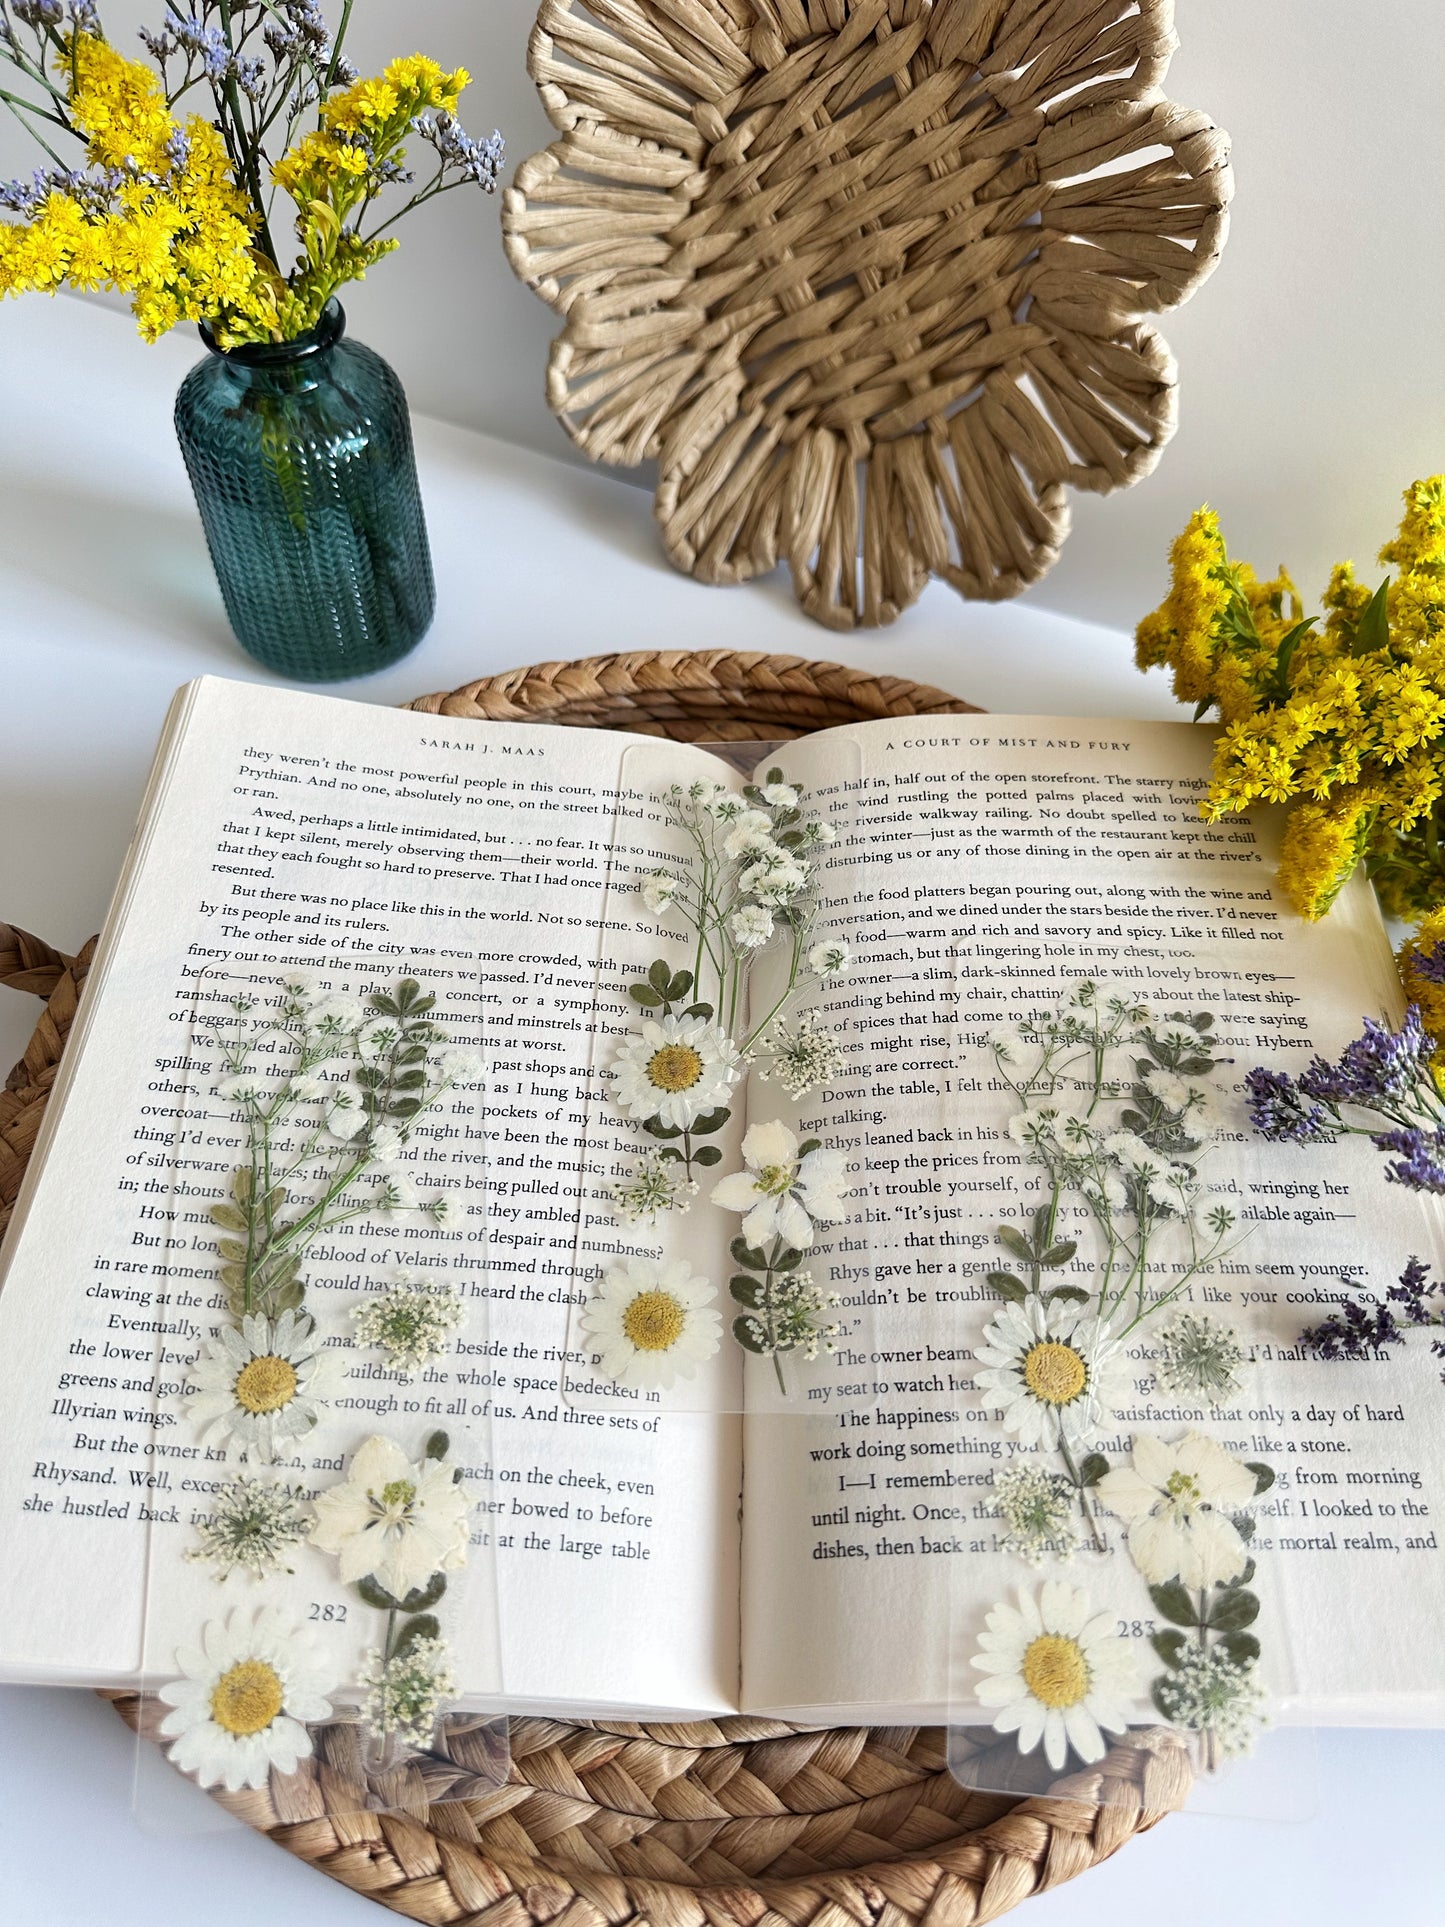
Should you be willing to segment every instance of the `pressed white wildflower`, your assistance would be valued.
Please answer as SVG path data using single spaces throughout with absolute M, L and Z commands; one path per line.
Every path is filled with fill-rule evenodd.
M 1233 1758 L 1252 1751 L 1260 1728 L 1265 1723 L 1262 1709 L 1264 1694 L 1257 1680 L 1253 1661 L 1235 1662 L 1218 1645 L 1206 1649 L 1190 1643 L 1181 1650 L 1178 1665 L 1157 1680 L 1155 1690 L 1165 1716 L 1182 1729 L 1211 1737 L 1220 1753 Z
M 728 921 L 729 932 L 735 944 L 742 949 L 758 948 L 767 943 L 774 931 L 774 921 L 771 911 L 759 904 L 744 904 L 732 913 Z
M 1009 1025 L 995 1030 L 989 1038 L 989 1044 L 997 1059 L 1005 1065 L 1019 1065 L 1033 1055 L 1036 1045 L 1016 1026 Z
M 315 1073 L 304 1073 L 291 1077 L 289 1084 L 290 1094 L 299 1101 L 306 1102 L 327 1098 L 334 1087 L 326 1079 Z
M 203 1443 L 232 1445 L 244 1457 L 268 1461 L 284 1455 L 318 1422 L 336 1368 L 324 1355 L 312 1319 L 305 1314 L 286 1309 L 273 1321 L 259 1314 L 246 1315 L 238 1326 L 223 1326 L 204 1345 L 189 1372 L 195 1388 L 185 1403 L 188 1418 L 200 1427 Z
M 442 1078 L 453 1084 L 468 1084 L 480 1079 L 485 1069 L 485 1057 L 482 1051 L 472 1046 L 458 1045 L 442 1050 L 437 1061 L 437 1068 Z
M 362 1718 L 372 1731 L 410 1746 L 425 1747 L 431 1742 L 441 1711 L 457 1692 L 449 1647 L 441 1638 L 414 1639 L 403 1653 L 387 1661 L 378 1647 L 365 1653 L 358 1681 L 363 1695 Z
M 442 1280 L 430 1280 L 417 1273 L 404 1271 L 394 1274 L 394 1281 L 388 1288 L 351 1307 L 358 1342 L 381 1349 L 391 1367 L 408 1378 L 448 1349 L 452 1335 L 465 1320 L 465 1308 L 459 1291 Z
M 780 907 L 787 904 L 807 886 L 809 873 L 807 867 L 785 852 L 779 852 L 774 856 L 765 856 L 744 870 L 739 877 L 739 887 L 743 892 L 772 907 Z
M 1163 1356 L 1158 1369 L 1160 1381 L 1168 1391 L 1177 1396 L 1193 1398 L 1211 1406 L 1227 1404 L 1237 1396 L 1247 1355 L 1235 1329 L 1208 1317 L 1181 1310 L 1158 1335 Z
M 325 1126 L 332 1136 L 346 1142 L 354 1140 L 367 1128 L 366 1110 L 354 1092 L 341 1089 L 332 1099 Z
M 646 910 L 655 915 L 661 914 L 671 907 L 681 887 L 681 879 L 668 872 L 659 870 L 643 877 L 639 887 Z
M 241 1103 L 263 1101 L 272 1093 L 264 1074 L 259 1071 L 248 1070 L 236 1072 L 221 1078 L 216 1087 L 218 1095 L 228 1102 Z
M 1078 1496 L 1067 1478 L 1046 1468 L 1035 1459 L 1023 1459 L 995 1470 L 992 1481 L 992 1510 L 1008 1527 L 1002 1541 L 1004 1550 L 1036 1566 L 1049 1556 L 1066 1562 L 1080 1543 L 1072 1523 Z
M 747 1170 L 723 1178 L 713 1189 L 711 1200 L 722 1208 L 745 1213 L 740 1230 L 749 1244 L 761 1247 L 776 1236 L 793 1249 L 804 1250 L 813 1245 L 815 1223 L 833 1224 L 848 1216 L 844 1200 L 849 1194 L 844 1154 L 818 1145 L 805 1153 L 796 1134 L 780 1120 L 751 1125 L 740 1146 Z
M 658 1118 L 665 1124 L 686 1130 L 704 1114 L 727 1104 L 731 1087 L 740 1076 L 740 1058 L 734 1043 L 719 1026 L 703 1018 L 670 1017 L 645 1019 L 618 1044 L 612 1062 L 616 1102 L 632 1117 L 643 1120 Z
M 829 845 L 836 841 L 837 833 L 832 824 L 822 819 L 814 819 L 803 826 L 802 835 L 805 843 L 811 845 Z
M 370 1576 L 398 1602 L 437 1573 L 460 1569 L 467 1559 L 469 1501 L 449 1457 L 427 1458 L 414 1464 L 395 1440 L 374 1434 L 354 1454 L 345 1479 L 321 1492 L 314 1504 L 315 1519 L 308 1536 L 311 1544 L 338 1557 L 341 1582 L 350 1585 Z
M 771 856 L 778 854 L 774 840 L 772 819 L 765 812 L 750 808 L 735 819 L 723 844 L 724 854 L 734 862 L 761 855 Z
M 1176 1578 L 1188 1589 L 1202 1589 L 1226 1583 L 1243 1573 L 1248 1557 L 1245 1541 L 1229 1516 L 1249 1504 L 1256 1495 L 1255 1474 L 1214 1440 L 1192 1432 L 1172 1445 L 1146 1434 L 1134 1435 L 1131 1467 L 1113 1466 L 1095 1487 L 1100 1503 L 1128 1522 L 1127 1543 L 1134 1563 L 1147 1582 L 1157 1584 Z
M 808 967 L 820 977 L 829 978 L 841 975 L 851 967 L 852 955 L 849 945 L 841 940 L 824 940 L 811 947 L 807 954 Z
M 308 1025 L 323 1034 L 334 1035 L 350 1034 L 360 1030 L 366 1021 L 366 1010 L 360 999 L 342 994 L 328 995 L 310 1006 L 307 1017 Z
M 227 1579 L 233 1571 L 243 1570 L 258 1580 L 270 1572 L 290 1573 L 295 1569 L 283 1563 L 288 1552 L 304 1538 L 310 1513 L 303 1487 L 239 1474 L 222 1482 L 210 1496 L 210 1513 L 196 1523 L 198 1544 L 185 1552 L 186 1559 L 213 1564 L 218 1582 Z
M 764 800 L 771 809 L 790 810 L 797 807 L 799 800 L 799 791 L 795 786 L 782 782 L 773 782 L 764 786 L 762 793 Z
M 803 1013 L 793 1027 L 781 1021 L 775 1022 L 761 1042 L 766 1059 L 759 1067 L 759 1079 L 765 1082 L 773 1077 L 791 1097 L 797 1099 L 826 1086 L 836 1078 L 844 1062 L 844 1047 L 836 1034 L 821 1027 L 818 1012 Z
M 1003 1402 L 1002 1427 L 1027 1445 L 1052 1447 L 1061 1440 L 1071 1448 L 1087 1442 L 1100 1424 L 1123 1371 L 1120 1345 L 1086 1308 L 1057 1302 L 1046 1306 L 1035 1296 L 1023 1304 L 1005 1303 L 985 1329 L 975 1355 L 983 1369 L 973 1375 L 976 1389 Z
M 616 1213 L 623 1222 L 651 1226 L 662 1216 L 685 1205 L 698 1190 L 697 1181 L 688 1179 L 681 1160 L 664 1158 L 655 1150 L 641 1157 L 627 1176 L 613 1184 L 610 1193 Z

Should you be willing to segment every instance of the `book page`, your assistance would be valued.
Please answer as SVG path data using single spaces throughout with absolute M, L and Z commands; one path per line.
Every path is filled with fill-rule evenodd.
M 177 737 L 136 852 L 120 925 L 96 964 L 39 1172 L 22 1201 L 0 1299 L 0 1405 L 12 1445 L 0 1469 L 0 1513 L 8 1554 L 0 1580 L 0 1675 L 116 1683 L 136 1674 L 144 1582 L 190 1541 L 216 1468 L 157 1397 L 182 1386 L 216 1304 L 210 1203 L 225 1196 L 235 1144 L 177 1124 L 203 1114 L 185 1029 L 210 974 L 370 960 L 395 979 L 420 955 L 452 986 L 438 1005 L 492 1061 L 484 1141 L 464 1118 L 418 1132 L 402 1155 L 420 1187 L 447 1190 L 459 1208 L 445 1227 L 364 1224 L 308 1257 L 308 1287 L 342 1312 L 393 1257 L 440 1269 L 467 1296 L 487 1296 L 490 1335 L 402 1386 L 365 1352 L 345 1353 L 344 1395 L 360 1429 L 395 1426 L 405 1392 L 439 1425 L 453 1409 L 490 1423 L 495 1477 L 475 1528 L 494 1539 L 507 1702 L 715 1712 L 737 1703 L 737 1419 L 649 1414 L 638 1396 L 609 1412 L 564 1410 L 556 1388 L 570 1305 L 610 1256 L 658 1248 L 614 1221 L 599 1192 L 633 1137 L 595 1097 L 607 1039 L 628 1022 L 622 985 L 658 944 L 634 914 L 606 916 L 610 865 L 626 882 L 666 851 L 665 824 L 645 796 L 619 797 L 621 760 L 634 738 L 585 730 L 466 723 L 209 679 L 185 693 Z M 466 1697 L 496 1692 L 497 1681 L 467 1676 L 465 1638 L 458 1636 L 459 1686 Z M 669 774 L 723 774 L 699 752 L 679 748 Z M 696 1253 L 707 1215 L 674 1234 Z
M 1263 1676 L 1277 1720 L 1445 1724 L 1445 1649 L 1437 1634 L 1445 1476 L 1445 1392 L 1425 1334 L 1378 1363 L 1322 1363 L 1298 1344 L 1342 1296 L 1341 1273 L 1381 1296 L 1413 1253 L 1438 1267 L 1443 1251 L 1439 1208 L 1384 1180 L 1383 1159 L 1362 1139 L 1307 1149 L 1267 1144 L 1250 1130 L 1238 1086 L 1256 1064 L 1299 1073 L 1315 1051 L 1336 1056 L 1368 1015 L 1399 1018 L 1400 992 L 1373 893 L 1357 878 L 1322 924 L 1303 924 L 1274 887 L 1278 814 L 1202 822 L 1213 731 L 1186 724 L 975 716 L 852 726 L 791 747 L 787 772 L 839 826 L 839 842 L 820 859 L 820 921 L 853 944 L 857 962 L 822 1005 L 850 1049 L 839 1088 L 804 1102 L 798 1127 L 867 1161 L 866 1196 L 814 1264 L 866 1336 L 818 1365 L 807 1418 L 749 1418 L 745 1432 L 744 1703 L 749 1710 L 857 1707 L 860 1716 L 948 1716 L 947 1639 L 1032 1575 L 1003 1551 L 989 1496 L 994 1471 L 1016 1448 L 972 1383 L 981 1331 L 1002 1305 L 980 1274 L 1008 1262 L 996 1228 L 1031 1217 L 1039 1180 L 1006 1130 L 1018 1100 L 999 1077 L 988 1039 L 999 1026 L 1054 1007 L 1085 974 L 1123 983 L 1156 1011 L 1213 1009 L 1231 1111 L 1201 1167 L 1250 1235 L 1187 1286 L 1184 1303 L 1234 1324 L 1257 1353 L 1238 1400 L 1216 1415 L 1157 1390 L 1148 1322 L 1128 1342 L 1129 1390 L 1098 1447 L 1117 1465 L 1137 1430 L 1173 1439 L 1196 1424 L 1242 1458 L 1269 1462 L 1278 1480 L 1258 1510 Z M 1120 1615 L 1150 1607 L 1127 1562 L 1078 1553 L 1066 1572 L 1072 1585 L 1120 1586 Z M 839 738 L 862 757 L 861 775 L 839 782 Z M 1083 1257 L 1061 1279 L 1092 1286 Z

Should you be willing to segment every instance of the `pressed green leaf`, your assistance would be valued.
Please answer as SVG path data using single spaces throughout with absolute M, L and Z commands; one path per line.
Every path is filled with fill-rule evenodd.
M 292 1280 L 273 1287 L 267 1294 L 273 1314 L 288 1310 L 299 1310 L 304 1301 L 304 1288 L 299 1280 Z
M 774 766 L 767 773 L 766 781 L 768 785 L 782 784 L 785 780 L 783 769 L 779 766 Z
M 769 1261 L 769 1268 L 774 1271 L 787 1271 L 795 1269 L 802 1263 L 804 1254 L 799 1250 L 789 1247 L 782 1247 L 774 1252 Z
M 1204 1075 L 1212 1069 L 1214 1064 L 1213 1058 L 1197 1054 L 1192 1054 L 1181 1058 L 1178 1068 L 1184 1075 L 1197 1076 Z
M 394 1080 L 393 1089 L 400 1091 L 412 1091 L 425 1087 L 425 1073 L 420 1069 L 403 1070 Z
M 693 1154 L 693 1161 L 697 1164 L 704 1167 L 711 1167 L 721 1162 L 723 1153 L 719 1146 L 705 1145 L 698 1148 Z
M 684 1163 L 685 1161 L 682 1151 L 672 1146 L 667 1146 L 658 1152 L 657 1156 L 660 1161 Z
M 403 1012 L 414 1010 L 422 1000 L 421 984 L 415 979 L 409 977 L 401 980 L 396 987 L 395 998 L 398 1006 Z
M 1064 1240 L 1052 1246 L 1042 1254 L 1038 1262 L 1045 1268 L 1057 1268 L 1067 1263 L 1077 1252 L 1077 1242 L 1073 1240 Z
M 246 1244 L 236 1239 L 222 1238 L 217 1240 L 216 1246 L 219 1257 L 228 1263 L 243 1264 L 248 1256 Z
M 1033 1247 L 1014 1226 L 1004 1225 L 997 1228 L 997 1238 L 1012 1254 L 1023 1262 L 1033 1264 L 1035 1256 Z
M 698 1117 L 690 1127 L 693 1135 L 711 1135 L 722 1129 L 730 1119 L 731 1113 L 728 1108 L 717 1108 Z
M 629 987 L 629 995 L 640 1006 L 650 1009 L 660 1007 L 663 1002 L 663 996 L 646 984 L 634 984 Z
M 1261 1494 L 1266 1491 L 1275 1483 L 1276 1475 L 1274 1471 L 1266 1462 L 1246 1462 L 1246 1469 L 1254 1475 L 1256 1495 Z
M 1237 1514 L 1232 1516 L 1232 1522 L 1236 1530 L 1246 1542 L 1252 1538 L 1256 1529 L 1256 1522 L 1250 1514 Z
M 358 1068 L 356 1072 L 357 1081 L 366 1090 L 373 1091 L 381 1086 L 384 1081 L 384 1074 L 379 1067 L 372 1065 L 366 1065 Z
M 446 1594 L 447 1580 L 445 1573 L 438 1571 L 422 1586 L 409 1591 L 399 1603 L 399 1611 L 408 1614 L 420 1613 L 434 1605 Z
M 1026 1286 L 1011 1273 L 1003 1271 L 989 1271 L 984 1280 L 996 1293 L 1017 1304 L 1025 1303 L 1029 1295 Z
M 1226 1635 L 1219 1643 L 1222 1650 L 1235 1665 L 1246 1666 L 1258 1659 L 1261 1652 L 1260 1642 L 1254 1635 L 1246 1632 L 1234 1632 Z
M 422 1614 L 410 1620 L 399 1632 L 391 1649 L 391 1658 L 402 1658 L 420 1640 L 437 1638 L 440 1633 L 440 1622 L 433 1614 Z
M 704 1021 L 711 1021 L 714 1013 L 712 1004 L 704 1002 L 689 1005 L 682 1013 L 683 1018 L 687 1019 L 698 1018 Z
M 694 980 L 692 971 L 683 970 L 672 976 L 665 993 L 669 1001 L 677 1002 L 686 997 L 693 987 Z
M 398 1005 L 394 999 L 385 993 L 375 992 L 367 999 L 368 1007 L 380 1014 L 398 1017 L 401 1013 Z
M 1046 1303 L 1058 1302 L 1088 1304 L 1091 1294 L 1079 1287 L 1066 1285 L 1053 1288 L 1042 1295 Z
M 1157 1611 L 1174 1625 L 1193 1628 L 1199 1624 L 1195 1604 L 1190 1594 L 1177 1580 L 1149 1587 L 1149 1595 Z
M 1260 1609 L 1259 1599 L 1246 1589 L 1223 1591 L 1210 1608 L 1207 1623 L 1211 1629 L 1221 1632 L 1238 1632 L 1250 1626 L 1258 1616 Z
M 647 973 L 647 981 L 660 997 L 667 997 L 672 979 L 671 967 L 666 960 L 658 959 L 653 962 Z
M 250 1202 L 253 1190 L 252 1173 L 248 1167 L 238 1167 L 232 1176 L 232 1192 L 237 1202 L 244 1206 Z
M 649 1135 L 664 1141 L 680 1138 L 683 1134 L 681 1128 L 664 1123 L 660 1118 L 655 1117 L 643 1121 L 642 1128 Z
M 1185 1632 L 1173 1629 L 1158 1632 L 1151 1636 L 1150 1643 L 1166 1665 L 1176 1669 L 1187 1643 Z
M 418 1043 L 408 1045 L 395 1054 L 395 1063 L 403 1066 L 424 1063 L 427 1053 L 425 1045 Z
M 388 1115 L 394 1118 L 409 1118 L 415 1116 L 423 1107 L 422 1100 L 412 1097 L 404 1097 L 394 1100 L 388 1107 Z
M 248 1221 L 247 1217 L 233 1205 L 224 1203 L 215 1203 L 210 1208 L 210 1217 L 214 1223 L 228 1229 L 243 1231 L 247 1229 Z
M 822 1142 L 819 1138 L 809 1138 L 802 1141 L 799 1146 L 798 1155 L 800 1159 L 823 1147 Z
M 1235 1579 L 1226 1582 L 1229 1587 L 1249 1586 L 1254 1577 L 1257 1569 L 1255 1559 L 1249 1558 L 1241 1572 Z
M 1079 1473 L 1081 1484 L 1086 1487 L 1092 1487 L 1098 1484 L 1110 1469 L 1108 1460 L 1103 1454 L 1091 1453 L 1085 1457 L 1079 1467 Z
M 768 1262 L 763 1252 L 747 1244 L 746 1240 L 740 1235 L 732 1239 L 729 1247 L 731 1255 L 735 1263 L 756 1271 L 767 1270 Z
M 427 1439 L 424 1449 L 424 1457 L 433 1460 L 440 1460 L 446 1457 L 450 1444 L 448 1433 L 442 1430 L 436 1430 Z
M 746 1350 L 756 1355 L 762 1355 L 765 1350 L 765 1334 L 757 1319 L 746 1314 L 735 1319 L 732 1328 L 735 1340 Z
M 750 1309 L 758 1309 L 763 1301 L 763 1287 L 760 1281 L 740 1272 L 732 1277 L 729 1284 L 730 1293 L 736 1301 Z
M 1195 1012 L 1190 1020 L 1194 1028 L 1201 1033 L 1210 1029 L 1214 1026 L 1215 1020 L 1213 1014 L 1207 1011 Z
M 397 1609 L 399 1602 L 372 1577 L 368 1575 L 357 1582 L 357 1591 L 364 1602 L 379 1610 L 390 1611 Z

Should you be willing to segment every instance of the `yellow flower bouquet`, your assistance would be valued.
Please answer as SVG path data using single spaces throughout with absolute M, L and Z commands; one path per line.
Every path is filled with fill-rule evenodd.
M 128 295 L 142 338 L 154 342 L 179 323 L 195 323 L 214 360 L 195 369 L 178 397 L 176 425 L 232 625 L 249 652 L 281 672 L 315 680 L 363 674 L 403 655 L 429 626 L 435 596 L 404 395 L 391 369 L 367 348 L 343 339 L 345 319 L 335 295 L 399 245 L 394 230 L 407 214 L 460 185 L 495 190 L 503 143 L 467 135 L 455 111 L 470 76 L 419 54 L 398 58 L 376 77 L 360 76 L 342 51 L 355 0 L 346 0 L 334 37 L 316 0 L 194 0 L 192 12 L 169 0 L 159 28 L 140 32 L 149 61 L 128 57 L 107 41 L 95 0 L 0 0 L 0 100 L 39 142 L 47 163 L 26 179 L 0 183 L 0 294 L 104 289 Z M 430 156 L 420 185 L 406 161 L 412 143 Z
M 1278 871 L 1280 884 L 1303 917 L 1320 918 L 1362 860 L 1388 913 L 1414 923 L 1428 918 L 1445 928 L 1445 852 L 1442 848 L 1442 794 L 1445 790 L 1445 476 L 1411 484 L 1398 534 L 1378 555 L 1397 572 L 1372 590 L 1347 562 L 1337 565 L 1322 598 L 1324 616 L 1307 616 L 1286 572 L 1266 581 L 1228 555 L 1217 517 L 1205 507 L 1194 515 L 1173 546 L 1170 594 L 1137 628 L 1137 661 L 1142 669 L 1164 664 L 1172 671 L 1175 694 L 1202 718 L 1214 709 L 1222 723 L 1204 813 L 1212 821 L 1262 802 L 1288 805 Z

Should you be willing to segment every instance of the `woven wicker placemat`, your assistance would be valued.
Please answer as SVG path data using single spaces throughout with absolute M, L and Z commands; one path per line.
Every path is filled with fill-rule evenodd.
M 1184 1802 L 1191 1777 L 1182 1747 L 1167 1733 L 1131 1734 L 1094 1767 L 1056 1781 L 1045 1794 L 1022 1798 L 965 1791 L 948 1772 L 944 1732 L 936 1728 L 798 1730 L 773 1720 L 744 1717 L 680 1726 L 513 1719 L 509 1782 L 459 1798 L 478 1767 L 484 1729 L 461 1718 L 403 1788 L 401 1812 L 363 1815 L 328 1810 L 325 1773 L 307 1768 L 258 1792 L 220 1797 L 231 1812 L 331 1877 L 417 1921 L 511 1927 L 624 1927 L 640 1921 L 676 1927 L 972 1927 L 1091 1867 Z M 619 727 L 692 740 L 784 738 L 853 719 L 972 711 L 973 706 L 918 683 L 795 658 L 716 651 L 641 652 L 538 665 L 420 699 L 412 707 L 449 716 Z M 73 958 L 0 923 L 0 981 L 48 1000 L 28 1050 L 0 1093 L 0 1230 L 8 1220 L 86 979 L 94 942 Z M 144 1730 L 151 1715 L 133 1695 L 111 1695 L 122 1718 Z M 994 1734 L 978 1733 L 980 1751 L 997 1744 Z

